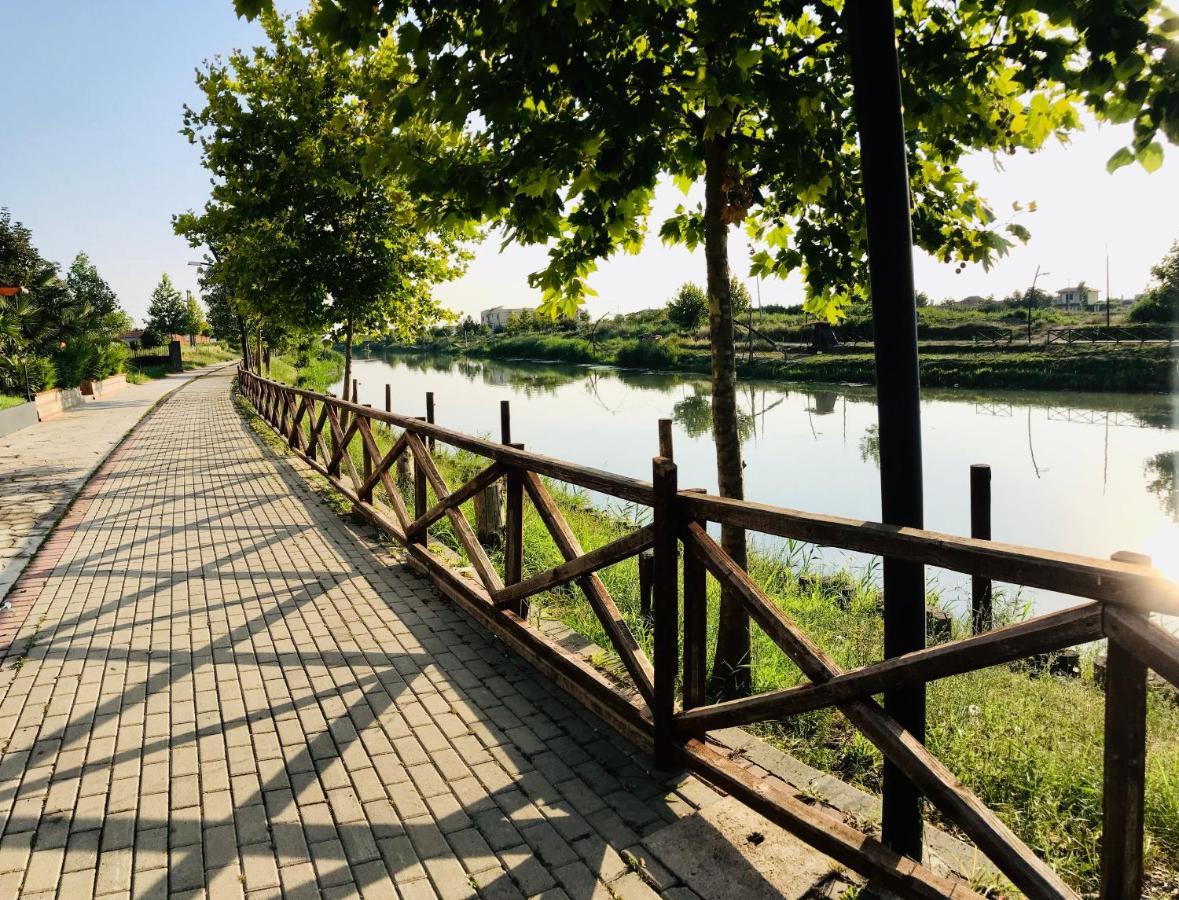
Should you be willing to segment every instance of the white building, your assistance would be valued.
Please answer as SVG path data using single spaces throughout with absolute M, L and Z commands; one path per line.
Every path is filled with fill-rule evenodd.
M 495 329 L 500 328 L 505 328 L 512 316 L 532 311 L 526 308 L 509 308 L 499 306 L 481 311 L 480 320 L 482 325 Z
M 1080 311 L 1099 304 L 1099 290 L 1082 285 L 1066 287 L 1056 291 L 1056 296 L 1052 303 L 1053 307 L 1068 311 Z

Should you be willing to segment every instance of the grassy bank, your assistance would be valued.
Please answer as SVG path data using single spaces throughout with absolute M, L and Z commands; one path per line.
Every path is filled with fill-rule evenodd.
M 272 356 L 270 366 L 270 377 L 285 384 L 323 392 L 342 377 L 344 365 L 344 358 L 342 354 L 326 348 L 317 349 Z
M 202 344 L 194 347 L 181 345 L 183 371 L 188 371 L 219 363 L 232 361 L 239 358 L 238 354 L 220 344 Z M 172 372 L 167 356 L 151 356 L 129 359 L 126 372 L 127 380 L 131 383 L 144 383 L 150 380 L 164 378 Z
M 1079 346 L 1066 347 L 1018 346 L 1001 348 L 930 345 L 922 347 L 921 380 L 925 387 L 965 387 L 998 389 L 1069 390 L 1163 393 L 1171 391 L 1179 372 L 1179 356 L 1166 346 Z M 570 363 L 589 363 L 654 370 L 710 373 L 709 349 L 674 339 L 655 341 L 634 339 L 591 342 L 581 337 L 552 334 L 494 335 L 464 342 L 447 337 L 393 350 L 456 354 L 476 357 Z M 819 383 L 874 383 L 875 375 L 874 357 L 870 349 L 841 348 L 828 354 L 794 353 L 789 356 L 765 350 L 738 354 L 738 372 L 741 377 Z
M 27 401 L 22 397 L 0 394 L 0 410 L 20 405 Z
M 1091 659 L 1086 659 L 1082 679 L 1039 678 L 1005 666 L 934 682 L 929 688 L 928 745 L 933 752 L 1041 856 L 1083 892 L 1097 889 L 1102 786 L 1103 692 L 1091 682 Z M 750 573 L 782 609 L 830 656 L 846 669 L 879 660 L 882 655 L 881 596 L 871 579 L 844 575 L 821 577 L 807 570 L 806 555 L 787 547 L 777 554 L 754 554 Z M 1149 711 L 1147 818 L 1151 896 L 1167 896 L 1179 879 L 1179 705 L 1152 692 Z M 808 763 L 872 791 L 880 791 L 881 755 L 836 712 L 818 711 L 757 727 L 759 735 Z M 642 519 L 642 512 L 625 506 L 604 510 L 593 506 L 582 492 L 551 484 L 558 503 L 587 551 L 616 539 Z M 607 649 L 611 643 L 577 588 L 568 586 L 534 598 L 534 611 L 559 620 Z M 637 564 L 632 558 L 599 573 L 640 643 L 651 653 L 651 628 L 640 612 Z M 756 630 L 751 663 L 756 692 L 804 683 L 804 677 L 762 633 Z M 524 566 L 526 578 L 563 561 L 530 503 L 524 506 Z M 486 460 L 461 451 L 443 455 L 439 446 L 438 463 L 449 485 L 457 485 L 485 466 Z M 463 555 L 445 519 L 430 529 L 431 539 Z M 710 654 L 715 644 L 717 587 L 709 581 Z M 377 428 L 377 443 L 386 450 L 396 436 Z M 502 551 L 490 547 L 490 556 L 502 572 Z M 1018 617 L 1016 601 L 1009 597 L 1007 617 Z M 265 426 L 255 419 L 256 426 L 278 444 Z M 410 485 L 402 485 L 403 495 L 410 505 Z M 359 448 L 353 447 L 353 459 L 360 465 Z M 474 521 L 471 502 L 463 510 Z

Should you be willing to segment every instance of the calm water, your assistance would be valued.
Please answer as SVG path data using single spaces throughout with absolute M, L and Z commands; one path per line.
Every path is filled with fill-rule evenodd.
M 997 540 L 1102 557 L 1122 548 L 1149 554 L 1170 577 L 1179 578 L 1179 403 L 1175 397 L 1082 393 L 990 392 L 926 390 L 923 405 L 926 528 L 969 535 L 969 465 L 982 462 L 992 465 L 993 537 Z M 355 365 L 360 401 L 383 409 L 385 384 L 392 384 L 394 411 L 423 416 L 426 390 L 435 392 L 436 422 L 449 428 L 499 438 L 499 400 L 511 399 L 513 438 L 538 452 L 649 480 L 657 443 L 656 419 L 669 416 L 675 420 L 675 447 L 681 487 L 716 488 L 707 380 L 697 376 L 628 372 L 601 368 L 407 356 L 358 360 Z M 879 477 L 875 453 L 876 410 L 872 388 L 759 382 L 741 383 L 747 497 L 759 501 L 803 510 L 879 520 Z M 930 569 L 928 578 L 955 600 L 968 602 L 968 586 L 958 574 Z M 829 550 L 809 550 L 820 567 L 871 565 L 869 560 Z M 1041 610 L 1068 604 L 1068 598 L 1043 595 L 1033 598 Z

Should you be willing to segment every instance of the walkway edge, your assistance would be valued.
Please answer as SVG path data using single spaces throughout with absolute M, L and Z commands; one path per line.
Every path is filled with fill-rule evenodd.
M 8 607 L 0 612 L 0 665 L 9 659 L 18 635 L 52 570 L 59 560 L 107 473 L 131 439 L 158 410 L 161 406 L 182 390 L 198 380 L 237 363 L 231 362 L 205 367 L 157 398 L 114 444 L 85 472 L 74 495 L 67 501 L 42 533 L 33 536 L 29 554 L 19 566 L 10 588 L 0 598 Z

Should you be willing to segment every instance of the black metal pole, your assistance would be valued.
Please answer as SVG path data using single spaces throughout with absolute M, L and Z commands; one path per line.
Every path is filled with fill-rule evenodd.
M 899 68 L 892 0 L 859 0 L 845 5 L 856 115 L 859 128 L 875 343 L 882 512 L 886 524 L 923 527 L 923 501 L 918 356 L 909 190 Z M 886 658 L 921 649 L 925 645 L 924 570 L 922 565 L 888 558 L 884 560 L 884 637 Z M 919 792 L 898 768 L 884 763 L 882 838 L 891 848 L 918 860 L 922 854 L 922 822 Z M 923 686 L 885 692 L 885 710 L 920 741 L 925 739 L 925 690 Z
M 971 537 L 986 540 L 991 540 L 991 467 L 986 464 L 972 464 L 970 468 L 970 493 Z M 972 576 L 972 632 L 976 634 L 991 630 L 994 628 L 991 579 L 979 576 Z

